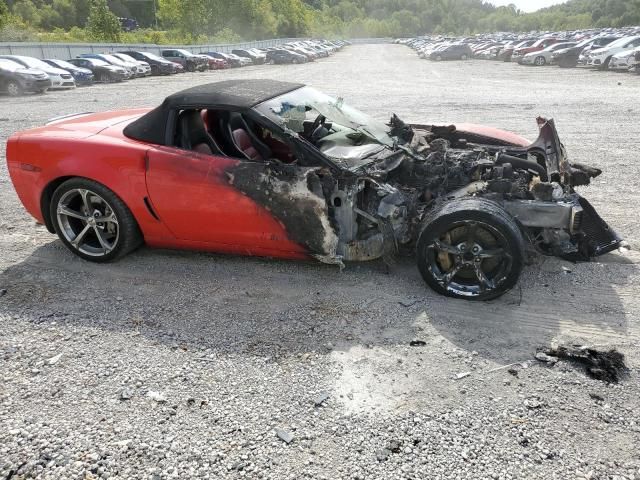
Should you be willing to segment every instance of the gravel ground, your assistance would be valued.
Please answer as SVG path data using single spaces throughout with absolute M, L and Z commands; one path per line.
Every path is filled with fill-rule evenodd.
M 640 479 L 640 377 L 639 270 L 640 228 L 637 152 L 640 148 L 639 77 L 612 73 L 525 67 L 494 62 L 434 63 L 418 59 L 409 48 L 396 45 L 355 45 L 324 61 L 298 66 L 260 66 L 238 70 L 137 80 L 124 85 L 107 85 L 17 99 L 0 99 L 0 478 L 102 478 L 441 479 Z M 571 157 L 604 169 L 605 173 L 583 192 L 629 243 L 631 250 L 602 257 L 598 262 L 574 265 L 547 258 L 526 269 L 519 288 L 498 300 L 481 304 L 445 299 L 425 288 L 411 259 L 401 259 L 389 274 L 379 263 L 349 266 L 342 272 L 325 265 L 187 252 L 140 250 L 118 263 L 100 266 L 80 261 L 24 212 L 11 186 L 4 160 L 4 140 L 15 131 L 40 125 L 51 117 L 69 113 L 158 104 L 168 93 L 203 82 L 248 77 L 283 79 L 311 84 L 385 120 L 391 111 L 410 121 L 467 121 L 505 127 L 529 137 L 536 136 L 536 114 L 553 116 Z M 537 347 L 560 343 L 615 346 L 626 355 L 631 372 L 624 382 L 612 386 L 594 380 L 564 361 L 550 368 L 532 360 Z

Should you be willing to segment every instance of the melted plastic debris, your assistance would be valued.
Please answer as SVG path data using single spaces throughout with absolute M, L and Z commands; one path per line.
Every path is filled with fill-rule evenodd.
M 614 349 L 607 351 L 601 351 L 591 348 L 579 346 L 568 347 L 560 346 L 561 347 L 546 349 L 542 351 L 547 356 L 565 360 L 575 365 L 579 365 L 585 369 L 587 375 L 595 379 L 610 383 L 617 383 L 627 376 L 629 370 L 625 363 L 623 354 Z

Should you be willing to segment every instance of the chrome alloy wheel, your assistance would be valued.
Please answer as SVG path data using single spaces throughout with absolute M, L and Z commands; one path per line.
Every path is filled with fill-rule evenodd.
M 497 229 L 486 223 L 478 221 L 463 221 L 452 224 L 445 234 L 431 241 L 427 246 L 427 267 L 435 279 L 443 288 L 456 295 L 466 297 L 475 297 L 498 289 L 507 277 L 511 269 L 512 257 L 507 247 L 508 242 L 505 236 Z
M 118 220 L 111 206 L 102 197 L 87 189 L 71 189 L 61 197 L 56 208 L 58 225 L 63 236 L 73 248 L 86 255 L 94 257 L 100 257 L 109 254 L 118 244 L 120 233 Z

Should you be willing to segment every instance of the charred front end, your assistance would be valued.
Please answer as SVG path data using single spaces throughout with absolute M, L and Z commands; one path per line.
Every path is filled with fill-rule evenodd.
M 516 221 L 526 240 L 538 252 L 574 260 L 587 260 L 617 248 L 621 239 L 599 216 L 589 202 L 576 192 L 576 188 L 587 184 L 602 171 L 577 163 L 569 163 L 565 149 L 558 137 L 553 120 L 538 118 L 539 138 L 531 144 L 505 132 L 488 132 L 482 128 L 459 129 L 453 126 L 407 125 L 394 116 L 389 125 L 390 133 L 397 141 L 393 148 L 381 148 L 372 155 L 369 149 L 361 150 L 367 155 L 365 164 L 341 174 L 325 174 L 323 194 L 327 202 L 327 215 L 336 235 L 335 252 L 324 252 L 324 259 L 352 261 L 388 257 L 399 251 L 413 251 L 421 231 L 432 214 L 449 202 L 469 197 L 481 198 L 501 206 Z

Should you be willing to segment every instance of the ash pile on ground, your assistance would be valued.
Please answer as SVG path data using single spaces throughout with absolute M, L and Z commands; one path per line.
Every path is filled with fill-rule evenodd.
M 572 347 L 560 346 L 560 347 L 541 350 L 544 356 L 540 359 L 549 363 L 554 363 L 559 359 L 565 360 L 583 369 L 592 378 L 610 383 L 617 383 L 629 376 L 629 369 L 625 363 L 625 359 L 623 354 L 615 349 L 604 351 L 600 351 L 594 348 L 576 346 Z

